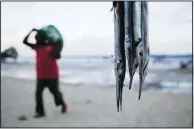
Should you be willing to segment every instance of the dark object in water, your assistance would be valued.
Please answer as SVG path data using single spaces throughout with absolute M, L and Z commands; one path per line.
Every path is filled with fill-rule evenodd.
M 186 69 L 187 67 L 187 65 L 185 63 L 181 62 L 180 65 L 180 69 Z
M 192 65 L 192 60 L 190 60 L 186 62 L 181 61 L 180 64 L 180 69 L 186 69 L 190 66 L 188 65 Z
M 11 58 L 15 60 L 16 61 L 18 57 L 18 53 L 16 49 L 13 47 L 11 47 L 7 49 L 2 52 L 1 53 L 1 61 L 5 61 L 7 58 Z

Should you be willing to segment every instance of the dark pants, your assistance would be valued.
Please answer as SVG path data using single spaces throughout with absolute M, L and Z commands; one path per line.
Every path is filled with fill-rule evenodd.
M 58 79 L 39 79 L 37 80 L 36 95 L 36 113 L 45 113 L 44 110 L 43 99 L 42 94 L 43 96 L 43 91 L 45 87 L 48 87 L 51 93 L 53 94 L 56 106 L 62 105 L 62 107 L 65 103 L 63 99 L 62 94 L 59 90 L 59 83 Z

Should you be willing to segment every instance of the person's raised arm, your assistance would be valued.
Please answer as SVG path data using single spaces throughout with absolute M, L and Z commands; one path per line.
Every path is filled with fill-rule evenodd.
M 24 38 L 23 43 L 28 46 L 32 48 L 36 45 L 31 43 L 30 42 L 29 44 L 28 39 L 30 35 L 33 31 L 39 31 L 36 29 L 32 29 L 34 30 L 30 31 L 28 35 Z

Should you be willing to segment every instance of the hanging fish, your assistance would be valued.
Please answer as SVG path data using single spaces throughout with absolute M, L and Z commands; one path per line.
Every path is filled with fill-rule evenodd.
M 136 60 L 137 66 L 139 66 L 139 69 L 143 68 L 142 67 L 142 56 L 141 56 L 143 52 L 143 48 L 142 35 L 142 20 L 141 15 L 142 17 L 141 13 L 142 14 L 141 6 L 141 2 L 138 1 L 139 2 L 135 1 L 137 2 L 134 2 L 133 11 L 133 30 L 132 30 L 134 34 L 134 40 L 133 42 L 135 47 L 134 48 Z M 140 79 L 141 81 L 141 73 L 139 73 Z M 141 84 L 139 90 L 140 92 L 141 90 Z M 141 94 L 139 91 L 139 95 Z
M 128 63 L 128 67 L 130 80 L 129 85 L 129 89 L 131 89 L 133 78 L 135 73 L 138 66 L 137 58 L 136 53 L 136 48 L 141 41 L 141 33 L 140 24 L 140 20 L 141 14 L 140 16 L 141 11 L 140 9 L 136 7 L 136 2 L 129 1 L 125 1 L 125 47 L 126 55 Z M 137 10 L 138 9 L 140 10 Z
M 116 94 L 117 110 L 119 113 L 119 109 L 122 110 L 122 94 L 124 83 L 126 68 L 126 62 L 124 40 L 124 34 L 125 36 L 124 27 L 124 2 L 122 1 L 115 1 L 113 2 L 114 14 L 114 23 L 115 41 L 115 68 L 116 86 Z
M 125 53 L 127 58 L 130 78 L 129 89 L 130 89 L 132 85 L 133 77 L 139 65 L 139 75 L 140 81 L 139 94 L 138 99 L 140 99 L 141 95 L 142 87 L 147 74 L 149 59 L 149 54 L 148 33 L 148 17 L 147 2 L 123 1 L 114 1 L 113 3 L 113 7 L 110 11 L 114 10 L 114 28 L 115 36 L 114 34 L 115 46 L 115 66 L 116 88 L 116 92 L 117 110 L 119 113 L 119 109 L 122 110 L 122 94 L 124 83 L 126 68 L 126 62 Z
M 147 3 L 146 1 L 142 1 L 141 8 L 141 30 L 142 40 L 142 44 L 140 44 L 139 51 L 138 50 L 139 54 L 139 73 L 140 79 L 139 84 L 140 82 L 139 87 L 139 94 L 138 98 L 140 101 L 142 89 L 145 79 L 147 75 L 148 66 L 149 60 L 149 56 L 150 52 L 149 52 L 148 35 L 148 10 Z

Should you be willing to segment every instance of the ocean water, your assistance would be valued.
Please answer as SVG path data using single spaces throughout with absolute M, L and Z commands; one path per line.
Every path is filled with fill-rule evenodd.
M 97 86 L 102 88 L 104 87 L 111 88 L 115 88 L 115 83 L 114 60 L 113 58 L 105 57 L 62 57 L 58 62 L 60 70 L 60 82 L 70 85 L 83 86 Z M 180 93 L 178 92 L 191 93 L 192 91 L 192 74 L 191 70 L 192 66 L 192 63 L 190 63 L 187 72 L 179 70 L 180 62 L 188 62 L 192 57 L 173 57 L 159 58 L 151 57 L 149 65 L 148 64 L 149 69 L 148 74 L 145 81 L 144 91 L 154 91 L 169 92 Z M 36 76 L 35 71 L 35 57 L 20 57 L 16 62 L 9 60 L 5 63 L 1 63 L 1 75 L 6 76 L 20 78 L 24 79 L 35 80 Z M 138 91 L 139 81 L 139 76 L 137 71 L 134 77 L 133 82 L 133 89 Z M 125 87 L 127 87 L 129 80 L 128 72 L 126 72 Z

